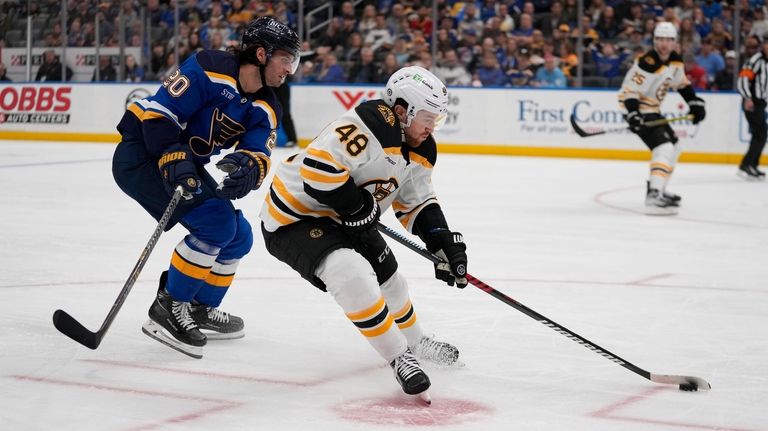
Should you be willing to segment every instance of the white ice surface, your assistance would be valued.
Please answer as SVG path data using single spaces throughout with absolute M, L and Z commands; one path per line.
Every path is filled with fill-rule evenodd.
M 172 248 L 185 234 L 180 226 L 163 235 L 102 345 L 94 352 L 61 335 L 52 325 L 51 316 L 60 307 L 94 331 L 100 326 L 156 224 L 111 178 L 112 145 L 15 142 L 0 142 L 0 393 L 0 430 L 383 430 L 408 428 L 446 430 L 714 430 L 755 431 L 768 429 L 768 183 L 748 183 L 736 177 L 736 166 L 693 164 L 679 165 L 669 189 L 684 196 L 679 217 L 641 216 L 647 164 L 640 162 L 441 155 L 433 178 L 450 225 L 463 233 L 468 246 L 470 273 L 523 304 L 652 373 L 695 375 L 712 382 L 711 392 L 688 393 L 651 382 L 590 351 L 474 287 L 458 290 L 433 280 L 431 264 L 411 251 L 391 242 L 403 273 L 408 277 L 417 314 L 425 329 L 459 346 L 466 368 L 456 370 L 426 366 L 432 381 L 432 407 L 425 408 L 402 396 L 392 374 L 328 295 L 319 292 L 266 252 L 257 227 L 253 252 L 242 261 L 239 274 L 221 308 L 246 319 L 245 339 L 208 343 L 203 360 L 190 359 L 142 335 L 140 328 L 155 292 L 158 275 L 167 266 Z M 266 187 L 237 203 L 255 225 Z M 400 229 L 390 212 L 382 220 L 388 225 Z M 288 150 L 277 150 L 275 160 L 288 156 Z

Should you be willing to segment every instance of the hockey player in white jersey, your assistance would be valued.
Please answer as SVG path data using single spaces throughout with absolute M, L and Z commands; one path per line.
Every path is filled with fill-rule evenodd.
M 660 110 L 662 102 L 670 89 L 678 91 L 688 104 L 693 123 L 697 124 L 705 118 L 704 100 L 696 96 L 695 91 L 686 77 L 681 56 L 675 49 L 677 34 L 674 24 L 665 21 L 657 24 L 654 30 L 654 48 L 637 59 L 625 77 L 619 93 L 619 99 L 627 121 L 631 130 L 638 135 L 652 152 L 645 204 L 646 214 L 655 215 L 670 215 L 677 214 L 681 199 L 678 195 L 667 192 L 666 187 L 678 159 L 681 149 L 674 131 L 668 124 L 646 128 L 645 123 L 663 118 Z
M 415 66 L 401 69 L 388 79 L 383 100 L 370 100 L 345 113 L 322 131 L 305 150 L 286 159 L 278 168 L 260 214 L 265 244 L 270 253 L 293 268 L 314 286 L 330 293 L 359 331 L 391 366 L 404 392 L 428 400 L 429 379 L 417 359 L 422 359 L 445 365 L 459 365 L 457 347 L 424 335 L 410 299 L 406 279 L 398 272 L 395 257 L 375 226 L 381 211 L 391 207 L 404 227 L 421 238 L 429 249 L 448 262 L 435 267 L 436 277 L 460 288 L 466 287 L 467 255 L 461 234 L 450 230 L 437 200 L 430 176 L 436 161 L 436 144 L 431 134 L 446 117 L 448 99 L 445 85 L 429 71 Z

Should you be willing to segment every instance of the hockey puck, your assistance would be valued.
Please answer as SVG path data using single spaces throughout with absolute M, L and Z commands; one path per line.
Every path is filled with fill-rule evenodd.
M 679 385 L 679 389 L 683 391 L 690 391 L 690 392 L 698 390 L 698 386 L 694 383 L 685 383 Z

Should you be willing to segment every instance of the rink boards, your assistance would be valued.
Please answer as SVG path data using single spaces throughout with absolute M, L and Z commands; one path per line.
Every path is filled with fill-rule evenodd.
M 648 152 L 638 138 L 625 130 L 584 139 L 573 132 L 569 119 L 573 113 L 579 125 L 586 130 L 623 129 L 624 124 L 614 90 L 574 90 L 451 88 L 448 118 L 443 128 L 435 134 L 442 151 L 465 153 L 598 158 L 627 159 L 647 159 Z M 55 140 L 101 142 L 117 142 L 119 138 L 115 128 L 127 105 L 133 100 L 147 96 L 156 90 L 157 83 L 127 84 L 91 84 L 87 83 L 45 84 L 5 84 L 0 89 L 0 139 Z M 740 97 L 734 93 L 703 93 L 707 108 L 707 119 L 698 127 L 686 121 L 673 124 L 684 150 L 682 161 L 724 163 L 735 163 L 745 153 L 750 134 L 740 107 Z M 353 85 L 291 85 L 291 110 L 301 145 L 305 145 L 335 117 L 363 101 L 380 97 L 383 86 Z M 670 118 L 687 114 L 687 105 L 677 93 L 673 92 L 666 97 L 663 106 L 664 114 Z

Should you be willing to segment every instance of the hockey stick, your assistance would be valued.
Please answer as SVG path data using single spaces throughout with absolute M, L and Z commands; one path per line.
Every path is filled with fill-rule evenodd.
M 180 185 L 175 191 L 168 205 L 160 219 L 149 241 L 143 250 L 137 262 L 105 319 L 98 331 L 92 332 L 85 327 L 65 311 L 58 309 L 53 313 L 53 324 L 60 332 L 83 345 L 94 350 L 98 347 L 122 306 L 136 281 L 154 247 L 169 221 L 183 194 L 183 190 Z
M 482 281 L 467 273 L 466 278 L 472 285 L 548 327 L 594 352 L 623 367 L 655 383 L 679 385 L 679 389 L 686 391 L 707 390 L 711 389 L 711 385 L 702 378 L 690 376 L 668 375 L 653 374 L 631 363 L 544 316 L 502 293 Z M 409 239 L 379 222 L 376 227 L 383 233 L 426 258 L 434 263 L 444 262 L 440 258 Z
M 570 122 L 575 132 L 581 137 L 591 137 L 600 135 L 621 132 L 629 129 L 627 126 L 617 128 L 613 128 L 598 130 L 591 132 L 586 131 L 577 124 L 574 113 L 572 113 L 570 117 Z M 644 123 L 644 127 L 654 127 L 685 120 L 693 120 L 693 115 L 689 114 L 688 115 L 676 117 L 666 118 L 655 120 Z

